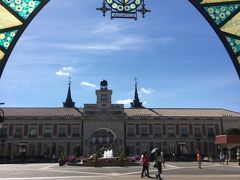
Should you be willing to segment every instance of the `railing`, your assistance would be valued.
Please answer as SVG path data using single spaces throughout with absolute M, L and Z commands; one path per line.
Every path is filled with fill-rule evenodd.
M 31 138 L 36 138 L 37 136 L 37 134 L 29 134 L 28 137 Z
M 208 133 L 208 137 L 215 137 L 215 134 L 211 133 Z
M 162 137 L 162 135 L 160 134 L 155 133 L 154 136 L 155 137 Z
M 202 135 L 200 134 L 194 134 L 194 137 L 202 137 Z
M 42 136 L 46 138 L 52 137 L 52 134 L 49 134 L 47 133 Z
M 72 134 L 72 137 L 80 137 L 80 134 L 76 133 Z
M 141 133 L 141 137 L 148 137 L 148 134 L 146 133 Z
M 66 137 L 66 134 L 58 134 L 58 137 Z
M 167 137 L 175 137 L 175 134 L 167 134 Z
M 133 133 L 128 133 L 127 136 L 130 137 L 135 137 L 135 134 Z
M 17 138 L 22 138 L 24 136 L 21 134 L 15 134 L 14 137 Z
M 182 134 L 179 136 L 184 137 L 189 137 L 189 134 Z

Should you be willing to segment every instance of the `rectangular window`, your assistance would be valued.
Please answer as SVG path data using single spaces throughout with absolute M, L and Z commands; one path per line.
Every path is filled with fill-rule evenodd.
M 168 142 L 167 145 L 167 153 L 171 153 L 170 154 L 178 152 L 176 150 L 176 144 L 173 142 Z
M 37 137 L 37 128 L 30 128 L 29 131 L 29 137 Z
M 45 127 L 44 130 L 44 137 L 52 137 L 52 128 L 50 127 Z
M 17 138 L 21 138 L 22 136 L 22 128 L 18 127 L 16 127 L 15 130 L 15 137 Z
M 44 146 L 44 154 L 45 158 L 50 157 L 47 155 L 50 155 L 51 151 L 51 145 L 49 144 L 44 144 L 43 148 Z
M 141 126 L 141 136 L 143 137 L 147 137 L 148 135 L 148 127 L 147 126 L 143 126 L 142 128 Z
M 135 130 L 134 126 L 131 126 L 127 127 L 127 136 L 130 137 L 134 137 L 135 135 Z
M 141 148 L 141 152 L 149 151 L 148 150 L 147 144 L 143 143 L 141 143 L 140 148 Z
M 161 137 L 162 136 L 161 133 L 161 126 L 159 125 L 157 126 L 155 126 L 154 129 L 154 136 L 157 137 Z
M 175 130 L 173 126 L 168 126 L 167 129 L 167 136 L 170 137 L 175 137 Z
M 128 145 L 129 151 L 129 155 L 134 155 L 135 153 L 135 148 L 134 144 L 130 144 Z
M 73 127 L 72 132 L 72 137 L 80 137 L 80 128 L 78 127 Z
M 214 131 L 214 130 L 215 129 L 211 128 L 206 129 L 208 130 L 208 137 L 214 137 L 215 136 Z
M 35 154 L 35 144 L 29 144 L 28 152 L 29 156 L 34 156 Z
M 188 137 L 189 136 L 188 127 L 181 127 L 180 129 L 181 133 L 181 137 Z
M 155 145 L 156 148 L 162 149 L 162 147 L 161 142 L 156 142 Z
M 186 142 L 179 142 L 179 146 L 180 154 L 188 154 L 188 146 Z
M 195 127 L 194 130 L 195 135 L 194 133 L 195 137 L 201 137 L 201 131 L 200 127 Z
M 1 128 L 0 130 L 0 134 L 2 138 L 7 138 L 7 128 Z
M 66 128 L 64 127 L 59 127 L 59 132 L 58 136 L 61 137 L 66 137 Z

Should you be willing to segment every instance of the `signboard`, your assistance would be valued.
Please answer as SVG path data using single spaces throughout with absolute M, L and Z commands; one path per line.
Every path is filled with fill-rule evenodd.
M 137 13 L 141 13 L 143 18 L 144 18 L 146 13 L 151 11 L 145 8 L 145 5 L 144 0 L 103 0 L 102 7 L 96 9 L 102 11 L 103 15 L 104 16 L 105 16 L 107 11 L 110 11 L 111 13 L 111 19 L 118 18 L 124 18 L 133 19 L 137 20 Z M 140 7 L 142 8 L 139 8 Z

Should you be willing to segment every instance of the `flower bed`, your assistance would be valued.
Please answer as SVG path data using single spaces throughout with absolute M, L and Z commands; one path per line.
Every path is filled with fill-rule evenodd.
M 117 158 L 100 158 L 96 160 L 97 159 L 91 158 L 70 158 L 68 162 L 67 161 L 67 165 L 72 166 L 93 166 L 97 167 L 110 166 L 135 166 L 139 165 L 139 162 L 136 161 L 131 158 L 128 158 L 123 161 L 121 161 L 119 157 L 115 157 Z

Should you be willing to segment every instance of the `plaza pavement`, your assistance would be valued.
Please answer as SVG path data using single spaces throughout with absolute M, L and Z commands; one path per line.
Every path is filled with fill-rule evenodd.
M 56 164 L 52 164 L 4 164 L 0 165 L 0 179 L 3 180 L 60 180 L 64 179 L 71 180 L 88 180 L 92 179 L 101 180 L 133 180 L 142 179 L 140 176 L 141 170 L 141 166 L 127 167 L 85 167 L 65 166 L 61 167 Z M 196 162 L 180 162 L 172 163 L 172 162 L 166 163 L 166 168 L 163 168 L 163 172 L 162 177 L 165 180 L 224 180 L 240 180 L 240 167 L 235 163 L 231 163 L 228 165 L 221 165 L 218 163 L 211 164 L 206 162 L 202 163 L 202 169 L 199 169 Z M 151 178 L 144 177 L 143 179 L 155 179 L 156 170 L 150 165 L 150 172 Z

